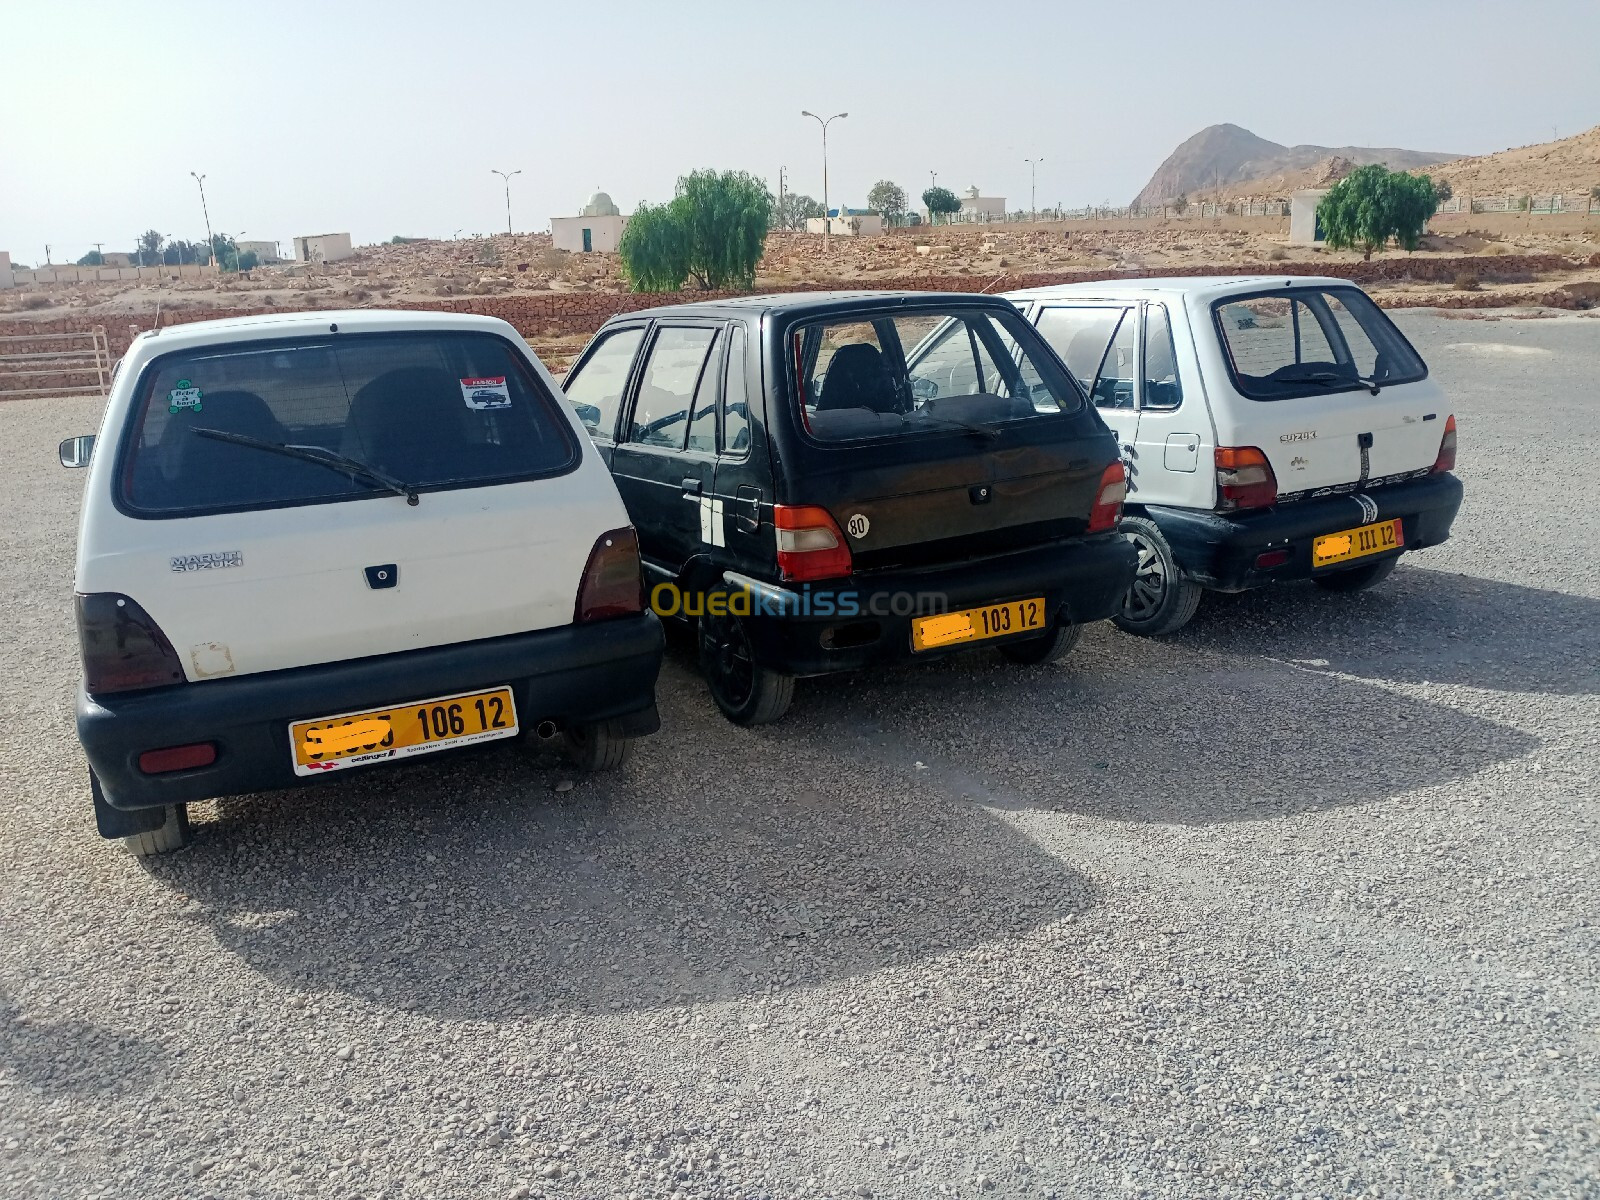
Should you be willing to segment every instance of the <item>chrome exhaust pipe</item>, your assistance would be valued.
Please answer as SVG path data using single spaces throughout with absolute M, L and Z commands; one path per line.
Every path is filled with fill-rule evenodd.
M 555 722 L 548 720 L 542 720 L 535 727 L 535 735 L 542 740 L 550 740 L 557 736 L 559 730 Z

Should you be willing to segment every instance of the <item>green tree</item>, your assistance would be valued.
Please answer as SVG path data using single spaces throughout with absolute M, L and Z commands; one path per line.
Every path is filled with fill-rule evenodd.
M 689 278 L 705 291 L 752 287 L 773 215 L 774 201 L 762 181 L 746 172 L 702 170 L 680 177 L 674 200 L 655 209 L 643 204 L 629 223 L 619 247 L 624 269 L 635 291 L 673 291 Z
M 150 229 L 138 237 L 136 253 L 138 266 L 157 265 L 161 262 L 160 253 L 165 242 L 164 236 L 156 230 Z
M 105 265 L 102 253 L 98 251 L 90 251 L 76 261 L 76 265 L 82 267 L 97 267 Z
M 793 193 L 786 193 L 775 208 L 775 220 L 777 228 L 787 230 L 804 230 L 806 219 L 819 218 L 825 215 L 823 207 L 819 202 L 809 195 Z
M 908 201 L 905 191 L 898 185 L 886 179 L 877 182 L 869 191 L 867 195 L 868 208 L 882 215 L 886 224 L 893 226 L 901 224 L 908 208 Z
M 1441 205 L 1453 198 L 1453 187 L 1447 179 L 1441 177 L 1433 181 L 1433 189 L 1438 202 Z
M 922 199 L 936 225 L 941 214 L 947 216 L 960 211 L 960 199 L 948 189 L 940 187 L 931 187 L 922 193 Z
M 688 246 L 684 232 L 670 204 L 653 206 L 641 202 L 624 230 L 618 248 L 624 272 L 633 290 L 640 292 L 665 292 L 679 290 L 688 276 Z
M 1436 211 L 1439 203 L 1432 180 L 1426 175 L 1415 176 L 1402 172 L 1391 172 L 1381 164 L 1368 164 L 1350 173 L 1331 188 L 1318 205 L 1317 218 L 1328 246 L 1335 249 L 1360 248 L 1366 261 L 1392 238 L 1405 250 L 1415 250 L 1430 218 Z
M 1181 217 L 1186 212 L 1189 202 L 1185 194 L 1180 194 L 1171 201 L 1171 205 L 1175 213 Z

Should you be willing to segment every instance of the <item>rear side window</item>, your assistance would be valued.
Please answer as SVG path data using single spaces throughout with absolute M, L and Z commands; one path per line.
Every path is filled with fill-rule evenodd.
M 985 434 L 1009 422 L 1073 411 L 1082 407 L 1082 397 L 1067 379 L 1033 352 L 1027 327 L 1018 313 L 930 311 L 862 315 L 797 325 L 790 337 L 794 379 L 800 382 L 803 425 L 820 441 L 843 441 L 911 434 L 974 431 Z
M 1419 356 L 1391 322 L 1363 292 L 1355 288 L 1295 289 L 1242 297 L 1231 297 L 1214 305 L 1214 318 L 1235 388 L 1249 398 L 1268 401 L 1357 389 L 1369 383 L 1396 384 L 1423 379 L 1427 371 Z
M 1145 321 L 1144 384 L 1141 408 L 1149 410 L 1171 410 L 1182 406 L 1182 389 L 1177 368 L 1175 342 L 1167 308 L 1164 304 L 1152 303 L 1146 306 Z
M 120 502 L 137 515 L 164 516 L 317 503 L 375 494 L 381 487 L 328 461 L 337 455 L 421 490 L 500 483 L 561 473 L 576 466 L 580 449 L 555 400 L 509 343 L 490 333 L 345 334 L 293 342 L 224 345 L 164 356 L 145 369 L 119 474 Z M 298 447 L 293 456 L 262 447 Z
M 729 353 L 727 359 L 721 444 L 722 453 L 735 456 L 745 454 L 749 445 L 749 414 L 746 351 L 746 330 L 741 323 L 732 327 Z
M 579 368 L 563 382 L 563 391 L 590 433 L 608 440 L 614 438 L 617 419 L 631 368 L 644 333 L 643 327 L 623 329 L 606 335 Z

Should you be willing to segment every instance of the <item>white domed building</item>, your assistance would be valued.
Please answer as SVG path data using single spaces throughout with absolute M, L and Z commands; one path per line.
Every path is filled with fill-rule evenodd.
M 577 217 L 553 217 L 550 222 L 554 248 L 574 252 L 592 252 L 615 253 L 629 218 L 623 215 L 607 193 L 597 190 L 582 208 Z

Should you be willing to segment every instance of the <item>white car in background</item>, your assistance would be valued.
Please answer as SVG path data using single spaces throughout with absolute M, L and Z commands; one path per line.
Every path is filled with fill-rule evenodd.
M 88 467 L 78 544 L 75 609 L 85 672 L 76 710 L 99 831 L 146 855 L 184 844 L 189 801 L 303 784 L 501 738 L 563 735 L 582 768 L 619 765 L 632 738 L 659 727 L 653 692 L 664 639 L 657 618 L 645 610 L 637 540 L 609 471 L 547 372 L 511 326 L 495 318 L 437 313 L 364 311 L 301 313 L 181 325 L 137 337 L 117 372 L 99 434 L 62 443 L 62 464 Z
M 1192 618 L 1204 590 L 1236 592 L 1276 581 L 1309 578 L 1333 592 L 1365 589 L 1387 577 L 1402 554 L 1446 541 L 1463 495 L 1455 475 L 1456 429 L 1450 402 L 1410 343 L 1365 293 L 1345 280 L 1310 277 L 1198 277 L 1119 280 L 1031 289 L 1008 294 L 1078 378 L 1122 446 L 1130 486 L 1122 526 L 1139 549 L 1140 569 L 1115 622 L 1127 632 L 1155 635 L 1173 632 Z

